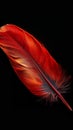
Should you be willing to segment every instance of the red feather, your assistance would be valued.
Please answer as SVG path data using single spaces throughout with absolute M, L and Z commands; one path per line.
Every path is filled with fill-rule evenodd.
M 66 106 L 72 111 L 72 109 L 65 99 L 64 100 L 63 96 L 60 94 L 64 92 L 66 87 L 67 87 L 69 79 L 70 78 L 66 76 L 64 71 L 61 67 L 54 59 L 43 45 L 30 34 L 29 33 L 14 25 L 8 24 L 6 25 L 1 27 L 0 30 L 0 48 L 5 52 L 9 59 L 14 70 L 18 76 L 19 78 L 28 89 L 34 94 L 40 97 L 43 97 L 49 99 L 50 101 L 54 101 L 59 97 Z

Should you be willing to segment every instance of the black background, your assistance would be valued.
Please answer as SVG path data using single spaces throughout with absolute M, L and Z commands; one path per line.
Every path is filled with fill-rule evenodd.
M 2 26 L 9 23 L 18 25 L 20 27 L 26 30 L 33 35 L 40 41 L 42 42 L 51 54 L 56 60 L 57 62 L 61 64 L 64 69 L 73 77 L 73 50 L 72 43 L 73 45 L 72 26 L 72 20 L 70 16 L 65 17 L 66 15 L 57 14 L 58 10 L 55 13 L 56 8 L 53 8 L 49 9 L 50 5 L 46 6 L 47 5 L 41 4 L 40 5 L 35 2 L 31 7 L 30 3 L 26 5 L 26 4 L 18 6 L 18 2 L 14 7 L 14 4 L 10 3 L 11 6 L 7 6 L 7 8 L 1 10 L 0 13 L 0 26 Z M 2 98 L 4 106 L 4 110 L 7 114 L 7 118 L 9 118 L 9 120 L 13 119 L 13 121 L 18 119 L 20 123 L 20 121 L 28 120 L 26 121 L 30 122 L 31 120 L 33 125 L 33 121 L 36 122 L 36 127 L 39 119 L 39 123 L 47 120 L 49 125 L 50 124 L 49 122 L 53 123 L 55 121 L 61 123 L 61 127 L 63 124 L 67 125 L 67 122 L 72 124 L 68 125 L 70 126 L 72 125 L 73 113 L 68 110 L 60 100 L 56 103 L 50 105 L 49 102 L 44 101 L 40 100 L 29 92 L 26 88 L 21 82 L 16 75 L 13 70 L 6 55 L 5 55 L 1 49 L 0 50 L 0 84 L 1 88 L 3 88 L 2 94 Z M 65 99 L 69 102 L 73 109 L 73 87 L 72 82 L 70 86 L 71 88 L 71 92 L 64 95 Z

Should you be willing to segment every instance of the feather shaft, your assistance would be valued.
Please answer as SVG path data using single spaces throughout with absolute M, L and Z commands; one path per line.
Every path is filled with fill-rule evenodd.
M 60 99 L 69 110 L 72 111 L 72 109 L 70 105 L 68 103 L 64 98 L 62 95 L 61 93 L 60 95 L 60 93 L 52 84 L 46 77 L 44 73 L 43 74 L 43 70 L 42 72 L 39 66 L 38 69 L 46 81 L 52 89 L 56 94 L 56 96 L 57 94 Z

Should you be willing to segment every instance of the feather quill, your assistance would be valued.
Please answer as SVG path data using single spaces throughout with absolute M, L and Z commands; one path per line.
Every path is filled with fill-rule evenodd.
M 67 77 L 64 71 L 61 67 L 55 60 L 43 45 L 33 36 L 27 32 L 15 25 L 9 24 L 5 25 L 0 28 L 0 48 L 5 52 L 8 57 L 13 68 L 19 78 L 22 82 L 29 90 L 31 92 L 35 95 L 46 98 L 50 101 L 56 101 L 58 96 L 64 104 L 65 104 L 68 109 L 72 111 L 72 109 L 70 105 L 68 103 L 64 98 L 61 93 L 65 92 L 65 90 L 68 84 L 69 80 L 70 77 Z

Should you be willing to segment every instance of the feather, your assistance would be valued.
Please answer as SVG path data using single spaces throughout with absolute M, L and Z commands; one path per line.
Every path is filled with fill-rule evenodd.
M 69 82 L 70 76 L 66 76 L 65 72 L 62 68 L 55 60 L 43 45 L 33 36 L 27 32 L 15 25 L 9 24 L 5 25 L 0 28 L 0 48 L 5 52 L 8 57 L 13 68 L 19 78 L 22 82 L 29 90 L 33 94 L 43 98 L 43 97 L 49 100 L 50 102 L 55 101 L 59 98 L 65 104 L 68 109 L 72 111 L 72 109 L 70 105 L 68 103 L 64 98 L 62 95 L 62 93 L 66 91 L 66 88 Z

